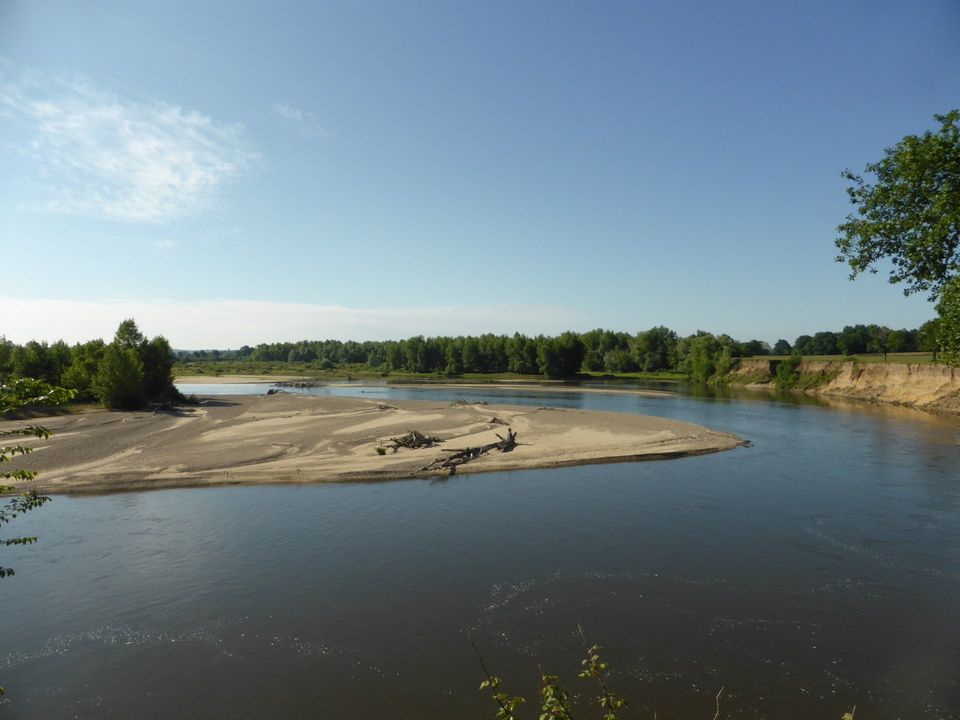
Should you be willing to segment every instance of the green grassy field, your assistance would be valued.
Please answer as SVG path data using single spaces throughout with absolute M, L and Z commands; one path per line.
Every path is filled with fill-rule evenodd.
M 803 355 L 803 361 L 828 361 L 837 362 L 854 361 L 864 363 L 884 363 L 884 357 L 881 353 L 874 354 L 861 354 L 849 356 L 839 355 Z M 929 364 L 933 362 L 932 353 L 928 352 L 914 352 L 912 353 L 889 353 L 886 359 L 887 363 L 910 364 Z M 748 359 L 755 360 L 784 360 L 789 356 L 774 356 L 755 356 Z

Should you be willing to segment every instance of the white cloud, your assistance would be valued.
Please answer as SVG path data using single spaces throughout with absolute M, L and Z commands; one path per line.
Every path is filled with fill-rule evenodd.
M 47 195 L 39 204 L 47 212 L 103 218 L 109 220 L 157 223 L 174 219 L 206 208 L 225 184 L 237 177 L 257 155 L 248 149 L 241 125 L 220 122 L 204 114 L 154 99 L 128 99 L 84 81 L 23 71 L 16 78 L 9 64 L 0 66 L 0 115 L 25 122 L 30 139 L 24 150 L 36 163 Z
M 322 127 L 314 114 L 300 110 L 286 103 L 276 103 L 271 106 L 273 111 L 286 121 L 296 127 L 302 132 L 310 136 L 325 139 L 330 135 Z
M 295 341 L 305 339 L 399 339 L 420 334 L 427 336 L 496 333 L 556 334 L 565 330 L 586 330 L 587 318 L 576 310 L 556 306 L 500 305 L 362 309 L 339 306 L 240 300 L 182 301 L 148 301 L 119 299 L 91 301 L 9 298 L 0 296 L 0 304 L 4 309 L 0 330 L 10 340 L 20 343 L 33 339 L 52 341 L 59 339 L 74 343 L 99 337 L 110 340 L 122 319 L 133 317 L 146 335 L 165 335 L 174 347 L 182 349 L 218 348 L 223 349 L 266 342 Z
M 165 252 L 172 251 L 176 246 L 176 242 L 173 240 L 168 238 L 164 238 L 154 242 L 152 246 L 155 252 Z

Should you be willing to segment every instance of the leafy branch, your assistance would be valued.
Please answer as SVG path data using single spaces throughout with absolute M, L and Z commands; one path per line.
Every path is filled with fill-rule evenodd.
M 46 406 L 63 404 L 74 397 L 75 391 L 57 387 L 28 377 L 0 385 L 0 415 L 4 415 L 29 406 Z M 0 525 L 8 524 L 18 517 L 45 504 L 51 499 L 34 491 L 25 491 L 10 499 L 0 509 Z M 9 495 L 20 491 L 16 483 L 30 481 L 38 475 L 36 471 L 24 468 L 19 468 L 0 473 L 0 494 Z M 38 425 L 29 425 L 19 428 L 0 430 L 0 438 L 27 437 L 46 439 L 52 434 L 48 429 Z M 29 446 L 18 443 L 0 446 L 0 464 L 11 461 L 15 457 L 28 455 L 34 450 Z M 9 538 L 0 538 L 0 546 L 25 545 L 35 543 L 38 539 L 29 535 Z M 0 566 L 0 579 L 14 575 L 13 568 Z

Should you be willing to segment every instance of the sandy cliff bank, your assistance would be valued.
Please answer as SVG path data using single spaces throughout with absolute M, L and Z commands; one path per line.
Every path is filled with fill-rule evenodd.
M 24 465 L 42 472 L 32 487 L 43 492 L 93 492 L 205 485 L 393 479 L 405 478 L 449 450 L 493 443 L 508 425 L 517 432 L 520 445 L 507 454 L 493 451 L 458 469 L 459 473 L 551 467 L 591 463 L 666 458 L 732 449 L 742 442 L 736 436 L 687 423 L 629 414 L 512 406 L 455 405 L 426 401 L 393 401 L 388 404 L 373 400 L 280 394 L 269 396 L 221 396 L 174 413 L 129 413 L 102 411 L 37 420 L 57 433 L 52 439 L 34 442 L 36 451 L 26 458 Z M 378 455 L 376 448 L 412 429 L 444 438 L 440 446 Z M 0 428 L 19 426 L 17 422 L 2 422 Z
M 960 369 L 928 364 L 862 363 L 835 361 L 803 361 L 797 369 L 801 375 L 824 377 L 827 382 L 805 391 L 809 394 L 895 404 L 941 413 L 960 415 Z M 744 360 L 734 375 L 754 380 L 753 385 L 759 387 L 767 386 L 766 378 L 771 378 L 775 369 L 773 361 L 761 360 Z

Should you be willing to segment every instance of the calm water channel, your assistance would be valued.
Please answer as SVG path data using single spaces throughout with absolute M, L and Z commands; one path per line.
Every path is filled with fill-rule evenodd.
M 717 455 L 676 460 L 372 484 L 179 490 L 78 498 L 62 497 L 16 524 L 17 533 L 40 535 L 39 544 L 5 553 L 18 574 L 0 583 L 0 682 L 8 691 L 0 713 L 7 718 L 375 718 L 492 718 L 496 707 L 477 689 L 482 675 L 467 638 L 471 634 L 492 670 L 505 677 L 508 690 L 528 696 L 528 717 L 533 717 L 538 662 L 587 699 L 595 690 L 575 677 L 583 647 L 578 623 L 589 641 L 602 643 L 613 670 L 611 685 L 631 702 L 629 718 L 713 718 L 715 694 L 724 686 L 721 716 L 751 718 L 836 718 L 855 704 L 858 718 L 960 718 L 960 421 L 900 409 L 695 395 L 681 389 L 665 397 L 350 386 L 315 391 L 389 398 L 470 399 L 644 413 L 691 421 L 749 437 L 755 446 Z M 191 392 L 238 391 L 241 387 L 189 387 Z

